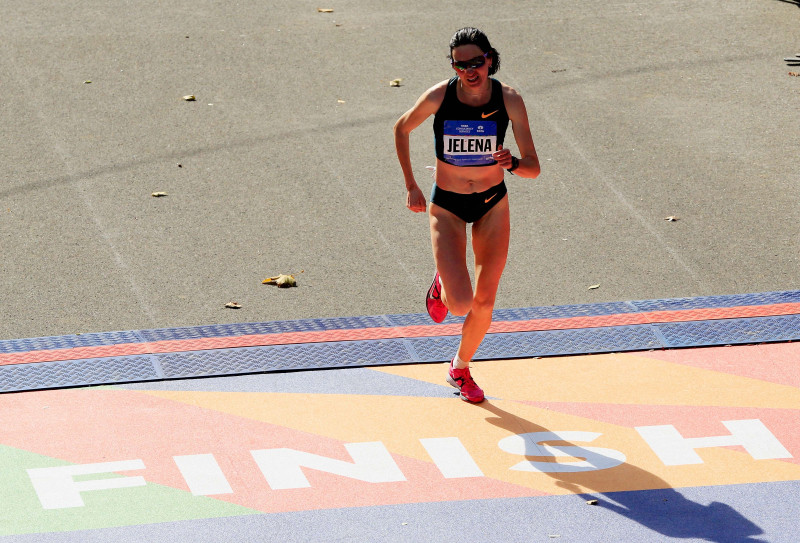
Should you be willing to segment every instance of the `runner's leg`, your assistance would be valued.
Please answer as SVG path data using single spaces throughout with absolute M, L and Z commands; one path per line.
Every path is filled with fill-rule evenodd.
M 442 300 L 453 315 L 465 315 L 471 310 L 473 293 L 466 261 L 466 248 L 467 238 L 465 222 L 452 213 L 436 205 L 431 203 L 429 209 L 430 229 L 434 260 L 442 282 Z
M 472 226 L 472 242 L 475 259 L 475 287 L 471 307 L 463 326 L 458 353 L 459 358 L 466 362 L 471 361 L 489 328 L 492 321 L 492 313 L 499 284 L 507 259 L 510 234 L 510 219 L 508 198 L 504 197 L 483 217 Z

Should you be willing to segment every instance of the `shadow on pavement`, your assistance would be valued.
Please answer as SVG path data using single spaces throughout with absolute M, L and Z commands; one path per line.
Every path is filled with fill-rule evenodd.
M 765 543 L 760 539 L 753 538 L 764 533 L 761 528 L 725 503 L 714 502 L 704 505 L 687 499 L 662 479 L 653 474 L 626 462 L 612 468 L 620 480 L 634 483 L 643 490 L 611 492 L 599 489 L 608 487 L 608 474 L 603 470 L 575 472 L 548 472 L 548 476 L 557 479 L 557 485 L 585 499 L 592 497 L 599 500 L 596 506 L 612 511 L 662 535 L 672 538 L 699 539 L 719 543 Z M 488 400 L 479 405 L 493 415 L 486 419 L 489 423 L 518 435 L 552 431 L 499 408 Z M 580 450 L 585 450 L 585 459 L 598 458 L 598 452 L 561 440 L 551 440 L 554 448 L 564 448 L 564 456 L 582 457 Z M 541 450 L 536 444 L 534 439 L 525 439 L 526 455 L 532 462 L 542 462 Z M 597 494 L 602 495 L 604 499 L 597 498 Z M 594 495 L 587 496 L 587 490 Z
M 300 129 L 293 129 L 275 133 L 269 136 L 246 139 L 232 140 L 215 145 L 203 146 L 191 149 L 185 149 L 157 155 L 150 155 L 138 159 L 117 163 L 110 160 L 108 166 L 63 175 L 53 178 L 35 180 L 16 186 L 4 186 L 0 192 L 0 200 L 23 195 L 27 193 L 59 187 L 109 174 L 132 170 L 143 166 L 165 162 L 173 162 L 226 150 L 255 148 L 270 142 L 287 140 L 298 135 Z M 387 123 L 395 119 L 395 113 L 390 114 L 376 115 L 367 118 L 347 121 L 338 121 L 319 125 L 314 128 L 316 133 L 334 133 L 342 129 L 353 128 L 379 123 Z

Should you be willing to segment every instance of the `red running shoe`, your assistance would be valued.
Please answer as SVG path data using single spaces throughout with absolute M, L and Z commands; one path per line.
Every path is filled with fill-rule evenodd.
M 481 403 L 484 399 L 484 392 L 475 382 L 471 376 L 469 368 L 461 369 L 454 368 L 451 361 L 450 367 L 448 373 L 447 382 L 460 390 L 460 396 L 462 400 L 473 403 Z
M 426 300 L 426 308 L 429 315 L 434 322 L 441 323 L 446 317 L 448 313 L 448 309 L 441 300 L 441 290 L 439 274 L 437 270 L 432 283 L 427 293 Z

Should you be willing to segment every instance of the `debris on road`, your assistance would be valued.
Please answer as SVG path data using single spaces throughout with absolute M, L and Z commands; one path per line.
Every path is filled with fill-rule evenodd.
M 281 274 L 274 277 L 270 277 L 263 280 L 261 284 L 269 284 L 278 286 L 280 288 L 288 288 L 297 286 L 296 281 L 294 275 L 288 274 Z

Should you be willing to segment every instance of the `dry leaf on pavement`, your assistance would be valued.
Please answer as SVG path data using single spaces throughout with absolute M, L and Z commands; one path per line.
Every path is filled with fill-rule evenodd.
M 296 287 L 296 280 L 294 275 L 286 274 L 280 274 L 279 276 L 266 278 L 262 282 L 262 284 L 270 284 L 278 286 L 279 288 L 283 288 Z

